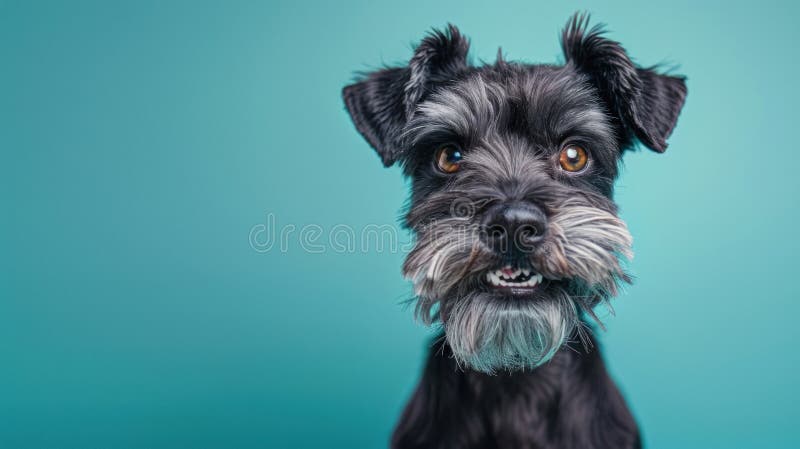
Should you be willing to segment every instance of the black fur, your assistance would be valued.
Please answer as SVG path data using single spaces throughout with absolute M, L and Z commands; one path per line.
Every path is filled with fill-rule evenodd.
M 573 65 L 580 71 L 588 75 L 617 118 L 621 120 L 626 131 L 632 132 L 643 144 L 657 152 L 663 152 L 667 146 L 666 141 L 675 125 L 686 95 L 685 77 L 658 75 L 653 68 L 637 68 L 619 43 L 604 37 L 603 27 L 598 25 L 586 31 L 589 19 L 588 15 L 575 14 L 562 33 L 561 44 L 567 63 Z
M 455 26 L 450 25 L 445 32 L 434 30 L 418 45 L 407 67 L 397 68 L 388 68 L 368 74 L 359 82 L 344 88 L 343 97 L 347 108 L 358 130 L 379 154 L 385 166 L 390 166 L 395 163 L 402 150 L 402 131 L 408 119 L 412 116 L 417 105 L 435 86 L 454 78 L 468 69 L 466 56 L 470 45 Z
M 639 142 L 657 152 L 664 152 L 686 95 L 685 79 L 635 66 L 620 44 L 604 37 L 601 27 L 588 28 L 588 16 L 574 15 L 561 35 L 565 65 L 526 65 L 502 60 L 477 67 L 468 62 L 469 43 L 452 24 L 445 32 L 433 31 L 419 44 L 407 66 L 382 69 L 364 76 L 343 90 L 344 103 L 357 128 L 388 166 L 400 162 L 413 183 L 405 223 L 418 238 L 404 265 L 404 274 L 415 283 L 418 317 L 427 323 L 440 322 L 445 333 L 431 350 L 425 372 L 392 437 L 392 448 L 640 448 L 638 427 L 606 371 L 585 319 L 595 317 L 592 308 L 616 295 L 618 284 L 630 281 L 621 260 L 630 257 L 630 237 L 613 201 L 613 184 L 623 152 Z M 496 213 L 536 219 L 541 231 L 530 246 L 499 249 L 489 244 L 486 228 Z M 540 279 L 530 289 L 512 290 L 491 279 L 500 266 L 532 273 Z M 574 173 L 564 170 L 559 159 L 569 145 L 583 146 L 590 157 L 585 169 Z M 436 152 L 452 146 L 464 154 L 457 171 L 447 174 L 436 168 Z M 510 210 L 537 212 L 513 215 Z
M 560 351 L 548 364 L 529 372 L 515 372 L 492 375 L 460 369 L 453 360 L 447 345 L 439 338 L 432 346 L 421 381 L 402 414 L 391 440 L 391 448 L 422 448 L 541 449 L 570 448 L 580 449 L 609 448 L 621 449 L 641 447 L 637 426 L 620 393 L 607 373 L 598 350 L 572 344 Z

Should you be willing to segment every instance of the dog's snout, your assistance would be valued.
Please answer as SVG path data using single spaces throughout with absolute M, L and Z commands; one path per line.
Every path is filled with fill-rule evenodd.
M 496 251 L 503 253 L 514 251 L 528 252 L 532 251 L 537 243 L 543 239 L 546 230 L 547 222 L 545 214 L 539 207 L 530 203 L 515 202 L 508 204 L 498 204 L 487 210 L 483 218 L 483 239 Z

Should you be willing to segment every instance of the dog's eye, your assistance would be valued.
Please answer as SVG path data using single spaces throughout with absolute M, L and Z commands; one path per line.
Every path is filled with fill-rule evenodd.
M 561 151 L 559 158 L 560 166 L 565 170 L 571 172 L 577 172 L 582 170 L 587 164 L 589 158 L 586 150 L 580 146 L 573 144 L 571 144 L 564 147 Z
M 460 167 L 460 163 L 462 159 L 462 152 L 455 146 L 449 144 L 438 149 L 436 155 L 436 162 L 438 169 L 447 174 L 455 173 Z

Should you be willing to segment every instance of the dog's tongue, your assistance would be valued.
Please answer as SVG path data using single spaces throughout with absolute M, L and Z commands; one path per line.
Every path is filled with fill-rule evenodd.
M 503 275 L 504 273 L 507 277 L 511 277 L 515 274 L 515 270 L 511 267 L 503 267 L 502 269 Z

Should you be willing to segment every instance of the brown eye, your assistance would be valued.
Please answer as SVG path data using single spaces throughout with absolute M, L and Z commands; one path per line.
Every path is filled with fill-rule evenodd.
M 462 159 L 462 153 L 458 148 L 452 145 L 448 145 L 438 149 L 436 155 L 436 161 L 438 169 L 445 173 L 455 173 L 460 167 L 460 163 Z
M 589 159 L 587 151 L 580 146 L 571 144 L 564 147 L 561 151 L 559 158 L 560 166 L 565 170 L 571 172 L 578 172 L 585 168 Z

